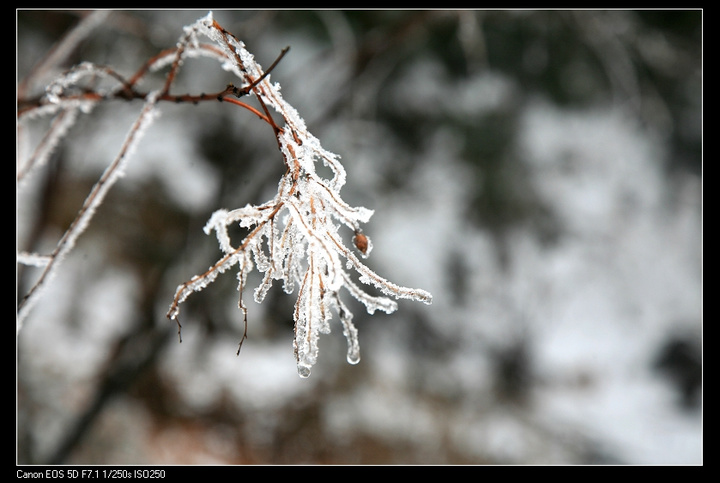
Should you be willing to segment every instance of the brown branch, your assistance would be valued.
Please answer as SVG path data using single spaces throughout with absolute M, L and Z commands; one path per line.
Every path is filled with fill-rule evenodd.
M 224 256 L 205 272 L 192 278 L 179 286 L 169 310 L 166 315 L 169 320 L 177 319 L 177 315 L 183 294 L 192 285 L 199 281 L 207 278 L 219 270 L 228 260 L 242 252 L 247 248 L 250 242 L 261 230 L 267 222 L 271 220 L 280 210 L 283 206 L 283 202 L 279 202 L 274 207 L 272 212 L 247 235 L 239 247 Z M 178 321 L 179 329 L 180 325 Z

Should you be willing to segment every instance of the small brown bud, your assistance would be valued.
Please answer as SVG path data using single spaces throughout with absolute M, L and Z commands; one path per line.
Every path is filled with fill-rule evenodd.
M 368 245 L 368 239 L 362 232 L 356 231 L 353 238 L 353 242 L 355 246 L 363 255 L 367 255 Z

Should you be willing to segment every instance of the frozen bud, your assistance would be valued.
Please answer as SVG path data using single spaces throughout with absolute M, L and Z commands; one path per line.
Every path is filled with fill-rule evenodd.
M 367 257 L 372 249 L 372 244 L 369 238 L 365 235 L 359 230 L 357 230 L 352 240 L 355 247 L 359 250 L 363 257 Z

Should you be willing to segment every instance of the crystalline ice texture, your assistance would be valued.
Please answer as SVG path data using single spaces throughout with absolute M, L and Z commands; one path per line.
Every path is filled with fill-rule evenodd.
M 255 289 L 254 297 L 257 302 L 263 301 L 274 279 L 283 280 L 283 290 L 289 294 L 297 291 L 297 299 L 294 309 L 295 337 L 293 342 L 299 376 L 307 378 L 318 358 L 318 334 L 330 332 L 330 322 L 334 312 L 338 317 L 348 344 L 347 361 L 355 365 L 360 359 L 358 332 L 352 322 L 353 315 L 340 298 L 340 290 L 344 288 L 355 298 L 364 304 L 370 315 L 377 309 L 390 313 L 397 309 L 397 303 L 390 298 L 406 298 L 430 304 L 433 297 L 426 291 L 398 286 L 379 276 L 359 260 L 354 250 L 365 259 L 373 248 L 370 239 L 360 231 L 360 224 L 368 222 L 374 211 L 361 207 L 352 207 L 343 201 L 339 192 L 346 180 L 346 174 L 338 156 L 325 150 L 318 139 L 308 132 L 303 119 L 282 97 L 278 84 L 271 83 L 268 75 L 251 90 L 264 105 L 275 110 L 285 123 L 276 130 L 280 151 L 288 171 L 279 182 L 277 195 L 265 204 L 215 212 L 205 226 L 205 233 L 215 232 L 221 249 L 225 256 L 206 272 L 179 286 L 167 316 L 177 318 L 180 303 L 192 292 L 200 290 L 213 281 L 218 274 L 238 263 L 241 292 L 248 271 L 255 267 L 264 274 L 261 284 Z M 196 34 L 204 34 L 216 43 L 225 53 L 224 65 L 249 85 L 262 76 L 264 72 L 241 42 L 217 26 L 211 13 L 186 29 L 188 39 Z M 237 246 L 232 244 L 227 229 L 235 223 L 251 231 Z M 371 295 L 353 281 L 349 269 L 358 273 L 360 282 L 377 288 L 384 296 Z M 346 247 L 338 231 L 343 225 L 354 233 L 354 249 Z M 315 168 L 319 160 L 334 173 L 330 181 L 318 175 Z

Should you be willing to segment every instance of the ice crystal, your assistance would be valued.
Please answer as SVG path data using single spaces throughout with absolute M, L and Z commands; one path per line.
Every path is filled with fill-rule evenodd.
M 298 292 L 293 314 L 295 326 L 294 348 L 298 374 L 307 378 L 318 357 L 318 336 L 329 332 L 333 312 L 337 314 L 348 344 L 347 361 L 354 365 L 360 361 L 358 333 L 352 321 L 353 315 L 339 296 L 343 288 L 364 305 L 370 315 L 379 309 L 390 314 L 398 308 L 394 299 L 405 298 L 430 304 L 433 298 L 427 291 L 399 286 L 381 277 L 360 261 L 355 252 L 365 259 L 369 254 L 373 244 L 359 226 L 369 220 L 374 212 L 366 208 L 349 206 L 339 195 L 347 175 L 338 156 L 324 149 L 319 140 L 310 133 L 298 112 L 282 98 L 279 84 L 273 84 L 244 44 L 219 26 L 210 13 L 188 27 L 178 44 L 178 51 L 193 51 L 201 35 L 211 39 L 223 53 L 221 60 L 223 68 L 239 77 L 248 90 L 241 92 L 257 99 L 266 114 L 265 120 L 273 126 L 287 171 L 279 181 L 277 195 L 265 203 L 231 210 L 219 209 L 211 216 L 204 229 L 207 234 L 214 232 L 223 255 L 213 266 L 178 287 L 167 317 L 177 321 L 181 303 L 192 293 L 203 289 L 222 273 L 237 265 L 240 296 L 239 307 L 247 317 L 247 311 L 242 298 L 248 272 L 255 269 L 262 274 L 262 281 L 254 290 L 254 301 L 262 302 L 275 280 L 281 280 L 286 293 Z M 228 230 L 233 224 L 247 229 L 248 233 L 237 246 L 233 246 Z M 372 295 L 354 281 L 350 270 L 357 272 L 360 283 L 377 288 L 383 295 Z M 339 230 L 344 226 L 351 231 L 354 248 L 347 247 Z M 318 161 L 331 170 L 333 178 L 325 179 L 315 171 Z M 282 118 L 282 125 L 277 125 L 270 115 L 270 108 Z

